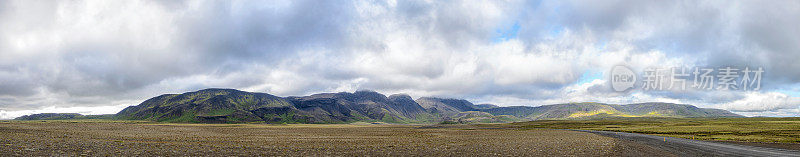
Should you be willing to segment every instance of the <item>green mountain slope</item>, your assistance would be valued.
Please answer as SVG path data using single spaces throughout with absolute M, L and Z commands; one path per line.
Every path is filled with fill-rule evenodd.
M 148 120 L 164 122 L 230 123 L 255 122 L 261 121 L 271 123 L 342 123 L 358 121 L 379 121 L 397 123 L 428 122 L 433 120 L 432 115 L 406 95 L 396 95 L 389 97 L 376 92 L 368 91 L 360 91 L 353 93 L 324 93 L 301 97 L 291 97 L 283 98 L 263 93 L 253 93 L 230 89 L 207 89 L 198 91 L 179 94 L 165 94 L 145 101 L 139 105 L 126 108 L 117 114 L 117 119 Z
M 609 117 L 701 117 L 743 117 L 725 110 L 715 109 L 700 108 L 690 105 L 652 102 L 654 103 L 644 103 L 620 105 L 597 103 L 575 103 L 546 105 L 535 107 L 518 106 L 483 109 L 481 111 L 497 115 L 512 115 L 518 117 L 534 120 L 545 119 L 587 119 Z
M 459 123 L 507 123 L 512 122 L 527 121 L 524 119 L 518 118 L 512 115 L 494 115 L 486 112 L 476 111 L 464 111 L 466 112 L 461 112 L 456 115 L 447 121 L 451 121 Z
M 388 97 L 382 94 L 371 91 L 358 91 L 354 93 L 341 92 L 339 93 L 325 93 L 302 97 L 292 97 L 288 98 L 296 108 L 310 114 L 314 117 L 328 117 L 331 119 L 324 119 L 323 122 L 340 122 L 363 121 L 378 121 L 398 123 L 423 122 L 430 121 L 432 116 L 423 109 L 420 105 L 415 102 L 408 95 L 395 95 Z
M 290 103 L 284 99 L 279 97 L 263 93 L 253 93 L 230 89 L 207 89 L 183 94 L 167 94 L 148 99 L 139 105 L 128 107 L 117 113 L 117 118 L 135 120 L 149 120 L 167 122 L 192 122 L 215 123 L 229 123 L 259 121 L 263 121 L 261 116 L 253 114 L 253 110 L 268 108 L 274 108 L 293 107 Z
M 651 102 L 647 103 L 641 103 L 613 106 L 617 109 L 623 112 L 633 115 L 649 116 L 660 117 L 737 117 L 741 116 L 724 110 L 716 109 L 698 108 L 692 105 L 678 104 L 666 103 Z
M 347 123 L 359 121 L 372 122 L 407 123 L 436 123 L 444 121 L 452 121 L 466 123 L 484 123 L 547 119 L 588 119 L 614 117 L 742 117 L 726 110 L 700 108 L 690 105 L 652 102 L 622 105 L 595 103 L 573 103 L 546 105 L 534 107 L 524 106 L 501 107 L 487 104 L 475 105 L 467 100 L 425 97 L 416 99 L 404 94 L 397 94 L 388 96 L 372 91 L 365 91 L 315 94 L 301 97 L 279 97 L 264 93 L 246 92 L 233 89 L 205 89 L 181 94 L 166 94 L 151 98 L 136 106 L 130 106 L 117 113 L 113 118 L 132 120 L 146 120 L 162 122 L 227 123 L 263 122 L 270 123 Z M 111 116 L 85 116 L 78 114 L 59 114 L 51 113 L 30 115 L 17 118 L 19 120 L 62 119 L 75 119 L 91 117 L 107 118 Z

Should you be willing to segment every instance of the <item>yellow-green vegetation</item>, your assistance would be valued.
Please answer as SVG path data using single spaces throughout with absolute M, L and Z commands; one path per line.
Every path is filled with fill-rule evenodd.
M 600 109 L 600 110 L 585 112 L 577 112 L 573 113 L 569 116 L 566 118 L 577 118 L 595 116 L 601 114 L 605 114 L 610 116 L 621 117 L 640 117 L 635 115 L 630 115 L 618 112 L 617 110 L 612 110 Z
M 647 116 L 651 116 L 658 117 L 663 116 L 662 114 L 657 111 L 651 111 L 653 112 L 649 112 L 648 111 Z
M 750 142 L 771 142 L 794 143 L 800 143 L 800 117 L 787 117 L 783 118 L 613 118 L 598 120 L 548 120 L 514 123 L 509 125 L 516 127 L 529 128 L 574 129 L 612 131 L 638 133 L 703 140 L 739 141 Z

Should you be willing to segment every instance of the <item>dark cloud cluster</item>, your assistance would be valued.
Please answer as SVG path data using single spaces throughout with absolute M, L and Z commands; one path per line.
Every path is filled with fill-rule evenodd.
M 299 1 L 132 1 L 114 2 L 90 1 L 0 1 L 0 106 L 1 118 L 53 108 L 71 108 L 75 110 L 90 110 L 94 107 L 104 107 L 100 113 L 135 104 L 157 94 L 182 92 L 211 87 L 235 88 L 284 96 L 367 89 L 388 93 L 408 93 L 414 96 L 436 96 L 465 98 L 483 103 L 496 103 L 500 105 L 537 105 L 578 101 L 596 101 L 616 103 L 646 101 L 669 101 L 750 112 L 794 114 L 798 106 L 797 99 L 775 90 L 796 90 L 800 79 L 800 63 L 793 61 L 800 57 L 800 30 L 794 28 L 800 23 L 800 2 L 790 1 L 755 2 L 747 1 L 512 1 Z M 618 93 L 610 91 L 603 77 L 581 83 L 582 74 L 606 71 L 617 64 L 625 64 L 639 69 L 654 66 L 764 66 L 766 70 L 762 92 L 717 92 L 711 91 Z M 770 105 L 757 104 L 764 99 L 778 99 Z

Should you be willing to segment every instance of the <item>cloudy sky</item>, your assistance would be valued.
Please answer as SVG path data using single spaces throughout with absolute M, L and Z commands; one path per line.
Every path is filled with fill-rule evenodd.
M 71 1 L 1 0 L 0 5 L 0 120 L 32 113 L 51 112 L 76 112 L 86 114 L 116 113 L 123 108 L 164 93 L 179 93 L 214 87 L 268 93 L 279 96 L 299 96 L 322 92 L 372 90 L 387 94 L 406 93 L 416 98 L 426 96 L 461 98 L 477 103 L 490 103 L 502 106 L 522 105 L 535 106 L 558 103 L 579 102 L 629 103 L 658 101 L 691 104 L 701 107 L 725 109 L 747 116 L 800 116 L 800 110 L 800 8 L 800 1 L 525 1 L 258 1 Z M 613 92 L 609 82 L 609 71 L 616 65 L 625 65 L 641 76 L 646 68 L 675 67 L 764 67 L 760 90 L 643 90 L 640 86 L 625 92 Z

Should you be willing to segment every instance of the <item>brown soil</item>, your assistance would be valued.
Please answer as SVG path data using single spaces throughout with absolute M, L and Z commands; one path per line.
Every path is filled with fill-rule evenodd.
M 57 122 L 35 123 L 12 122 L 0 124 L 0 156 L 75 156 L 79 155 L 98 156 L 140 155 L 151 156 L 155 155 L 164 156 L 247 156 L 258 155 L 281 156 L 519 156 L 672 156 L 668 153 L 648 146 L 588 133 L 562 130 L 532 129 L 483 128 L 472 125 L 456 125 L 445 127 L 424 127 L 409 125 L 283 125 L 239 124 L 152 124 L 130 123 L 79 123 Z

